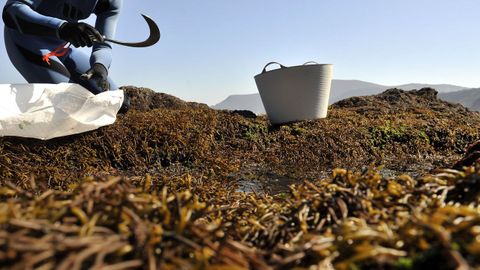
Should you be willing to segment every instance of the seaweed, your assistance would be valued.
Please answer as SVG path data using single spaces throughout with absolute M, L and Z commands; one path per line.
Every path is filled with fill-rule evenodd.
M 480 195 L 478 187 L 480 164 L 467 156 L 477 152 L 474 144 L 464 152 L 466 146 L 479 139 L 480 115 L 458 106 L 439 101 L 431 88 L 409 92 L 396 89 L 374 96 L 348 99 L 332 106 L 329 118 L 270 127 L 265 117 L 213 110 L 202 104 L 188 103 L 167 95 L 140 88 L 126 87 L 127 93 L 132 96 L 133 109 L 111 126 L 87 133 L 44 142 L 18 138 L 0 138 L 0 269 L 426 269 L 467 269 L 480 267 Z M 268 190 L 248 192 L 239 191 L 239 180 L 255 179 L 262 181 L 274 176 L 297 180 L 277 194 Z

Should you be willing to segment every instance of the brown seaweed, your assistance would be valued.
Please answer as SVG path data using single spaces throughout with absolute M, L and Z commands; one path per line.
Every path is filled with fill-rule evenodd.
M 134 101 L 134 109 L 120 118 L 116 124 L 90 133 L 45 142 L 14 138 L 0 138 L 0 269 L 428 269 L 467 269 L 480 267 L 480 212 L 478 190 L 480 166 L 473 163 L 453 169 L 430 169 L 446 167 L 461 158 L 464 147 L 479 138 L 480 116 L 461 107 L 437 100 L 431 89 L 409 92 L 391 90 L 377 96 L 346 100 L 333 106 L 328 119 L 295 123 L 278 127 L 269 127 L 265 117 L 247 118 L 236 113 L 214 111 L 200 104 L 188 103 L 164 95 L 160 98 L 151 92 L 128 87 L 131 96 L 140 93 Z M 298 179 L 298 183 L 289 187 L 288 192 L 277 194 L 239 192 L 236 179 L 264 179 L 266 172 Z

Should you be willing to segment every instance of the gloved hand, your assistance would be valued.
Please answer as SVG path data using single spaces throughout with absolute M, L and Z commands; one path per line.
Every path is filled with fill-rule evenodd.
M 97 85 L 98 86 L 104 91 L 108 91 L 110 87 L 109 83 L 108 82 L 108 72 L 107 68 L 102 65 L 103 64 L 95 63 L 92 68 L 89 69 L 86 73 L 81 75 L 81 78 L 89 80 L 92 79 L 96 81 Z
M 92 47 L 94 42 L 94 41 L 105 42 L 103 37 L 98 30 L 97 30 L 92 26 L 88 24 L 84 23 L 67 22 L 62 25 L 59 30 L 59 37 L 64 40 L 71 43 L 75 47 Z

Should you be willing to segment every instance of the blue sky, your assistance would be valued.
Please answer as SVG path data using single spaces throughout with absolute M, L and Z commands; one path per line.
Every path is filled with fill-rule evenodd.
M 297 65 L 310 60 L 334 64 L 334 77 L 338 79 L 358 79 L 388 85 L 393 85 L 416 82 L 427 83 L 448 83 L 471 87 L 480 87 L 480 19 L 478 15 L 480 8 L 480 1 L 474 0 L 366 0 L 362 1 L 352 0 L 246 0 L 238 1 L 216 0 L 124 0 L 124 6 L 118 27 L 117 38 L 124 40 L 141 40 L 147 35 L 146 26 L 139 14 L 145 13 L 157 20 L 162 32 L 162 39 L 154 48 L 136 49 L 115 46 L 111 75 L 119 85 L 131 85 L 148 87 L 157 91 L 169 93 L 184 99 L 214 104 L 219 102 L 231 94 L 253 93 L 257 91 L 253 77 L 270 61 L 278 61 L 287 65 Z M 0 46 L 0 83 L 25 82 L 9 62 L 2 42 Z

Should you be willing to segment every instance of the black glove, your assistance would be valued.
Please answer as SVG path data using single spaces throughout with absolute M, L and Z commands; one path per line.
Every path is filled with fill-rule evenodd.
M 81 75 L 81 78 L 84 79 L 90 80 L 91 79 L 95 80 L 98 87 L 99 87 L 104 91 L 108 91 L 110 87 L 109 83 L 108 82 L 108 72 L 107 68 L 102 65 L 103 64 L 95 63 L 92 68 L 87 71 L 86 73 Z
M 59 37 L 64 40 L 71 43 L 75 47 L 86 47 L 84 46 L 92 47 L 95 41 L 100 42 L 104 42 L 104 39 L 100 32 L 90 25 L 85 23 L 81 23 L 67 22 L 62 25 L 59 30 Z

